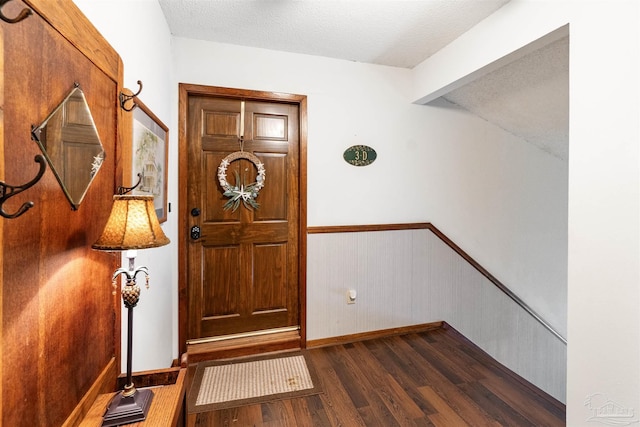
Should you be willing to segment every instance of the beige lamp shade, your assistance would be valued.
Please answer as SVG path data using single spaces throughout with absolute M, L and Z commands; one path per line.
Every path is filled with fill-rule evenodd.
M 161 228 L 155 212 L 153 201 L 153 196 L 125 195 L 114 195 L 112 211 L 102 234 L 91 248 L 107 251 L 141 249 L 163 246 L 170 242 Z

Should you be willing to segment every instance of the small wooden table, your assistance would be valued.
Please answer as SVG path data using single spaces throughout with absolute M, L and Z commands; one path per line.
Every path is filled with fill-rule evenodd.
M 153 390 L 154 396 L 145 421 L 136 423 L 128 424 L 127 427 L 154 427 L 163 426 L 180 427 L 184 425 L 185 401 L 185 379 L 187 370 L 183 368 L 179 372 L 175 383 L 148 387 Z M 109 404 L 116 393 L 100 394 L 96 399 L 80 426 L 87 427 L 101 426 L 104 414 Z

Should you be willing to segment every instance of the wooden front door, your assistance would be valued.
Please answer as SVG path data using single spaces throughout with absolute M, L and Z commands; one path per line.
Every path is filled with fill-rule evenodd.
M 233 96 L 190 94 L 187 98 L 186 131 L 186 190 L 185 222 L 188 229 L 185 236 L 187 268 L 187 340 L 198 341 L 211 337 L 300 326 L 300 191 L 300 130 L 299 104 Z M 219 167 L 223 159 L 235 152 L 251 153 L 264 165 L 265 181 L 254 201 L 260 205 L 256 208 L 241 202 L 234 208 L 224 208 L 229 199 L 219 181 Z M 256 182 L 258 171 L 256 164 L 249 160 L 233 156 L 226 170 L 226 179 L 230 185 L 241 187 Z

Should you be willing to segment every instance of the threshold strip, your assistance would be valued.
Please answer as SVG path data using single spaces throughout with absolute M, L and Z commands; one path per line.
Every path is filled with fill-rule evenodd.
M 188 345 L 217 342 L 228 340 L 261 336 L 280 333 L 298 331 L 300 328 L 300 326 L 293 326 L 255 331 L 254 331 L 210 337 L 195 339 L 187 340 L 187 345 Z

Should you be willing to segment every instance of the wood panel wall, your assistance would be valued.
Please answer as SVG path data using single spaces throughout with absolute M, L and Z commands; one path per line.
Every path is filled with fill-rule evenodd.
M 117 102 L 122 80 L 122 64 L 120 58 L 70 0 L 30 0 L 24 3 L 14 0 L 2 8 L 4 15 L 12 17 L 25 7 L 32 11 L 32 15 L 19 23 L 0 23 L 0 44 L 2 48 L 2 120 L 0 144 L 0 180 L 15 185 L 29 181 L 38 170 L 33 157 L 41 151 L 30 137 L 31 126 L 41 123 L 77 82 L 84 92 L 107 157 L 79 208 L 73 211 L 50 167 L 37 185 L 4 204 L 5 211 L 13 212 L 24 202 L 32 200 L 35 206 L 17 219 L 0 218 L 2 254 L 0 264 L 0 286 L 2 344 L 0 368 L 1 424 L 7 426 L 58 426 L 77 415 L 77 409 L 90 390 L 96 393 L 115 386 L 119 357 L 119 296 L 112 294 L 111 275 L 120 262 L 120 255 L 94 251 L 89 247 L 97 238 L 109 214 L 113 195 L 122 173 L 118 150 L 122 135 L 118 126 L 122 114 Z

